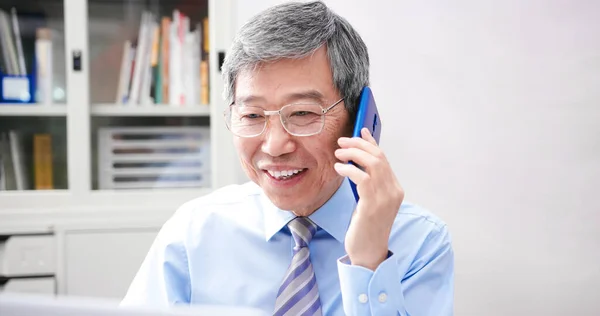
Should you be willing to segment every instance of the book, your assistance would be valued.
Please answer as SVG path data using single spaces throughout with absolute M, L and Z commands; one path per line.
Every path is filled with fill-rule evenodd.
M 170 35 L 170 31 L 171 17 L 163 17 L 161 24 L 161 48 L 160 55 L 158 79 L 157 94 L 159 96 L 157 99 L 157 103 L 161 104 L 168 100 L 169 100 L 169 51 Z
M 4 162 L 3 156 L 0 153 L 0 191 L 4 191 L 7 190 L 6 185 L 6 180 Z
M 25 59 L 23 51 L 23 45 L 21 39 L 21 34 L 19 26 L 16 8 L 13 7 L 11 10 L 12 26 L 13 31 L 15 40 L 15 45 L 18 62 L 18 75 L 28 75 L 27 69 L 25 63 Z
M 131 86 L 127 103 L 131 105 L 139 104 L 141 92 L 143 86 L 143 82 L 146 71 L 145 70 L 149 56 L 148 49 L 149 45 L 148 40 L 150 31 L 149 26 L 153 15 L 149 12 L 143 12 L 140 24 L 139 32 L 136 44 L 136 54 L 134 62 L 133 74 Z
M 131 76 L 132 62 L 133 64 L 135 54 L 135 50 L 132 46 L 131 41 L 127 40 L 123 44 L 123 51 L 120 70 L 119 80 L 116 97 L 115 98 L 115 103 L 119 104 L 123 104 L 127 103 L 128 98 L 129 84 Z
M 29 188 L 28 178 L 26 172 L 26 168 L 24 164 L 24 155 L 23 146 L 20 133 L 14 130 L 10 130 L 8 134 L 8 139 L 9 141 L 14 173 L 16 189 L 19 190 L 28 190 Z
M 13 33 L 9 15 L 5 11 L 0 8 L 0 31 L 1 43 L 3 47 L 3 54 L 5 57 L 5 61 L 8 75 L 19 75 L 21 74 L 19 66 L 15 43 L 14 44 Z
M 38 190 L 54 189 L 53 180 L 53 165 L 52 142 L 51 134 L 35 134 L 33 137 L 33 150 L 35 189 Z
M 17 186 L 14 166 L 9 137 L 7 133 L 0 133 L 0 159 L 2 163 L 2 174 L 3 172 L 2 187 L 6 190 L 16 190 Z
M 53 92 L 52 88 L 53 78 L 53 55 L 52 32 L 49 28 L 38 28 L 36 31 L 35 52 L 36 60 L 36 84 L 37 82 L 36 101 L 43 104 L 51 104 L 53 101 Z

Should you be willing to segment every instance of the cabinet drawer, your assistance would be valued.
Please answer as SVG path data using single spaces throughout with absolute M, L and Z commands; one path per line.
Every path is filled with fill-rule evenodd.
M 56 289 L 55 280 L 53 277 L 46 277 L 44 278 L 28 278 L 10 279 L 2 286 L 0 286 L 0 291 L 6 292 L 19 293 L 48 294 L 56 294 L 55 287 Z
M 55 251 L 54 236 L 50 235 L 22 236 L 16 235 L 0 242 L 0 276 L 7 277 L 22 276 L 53 275 L 55 272 Z

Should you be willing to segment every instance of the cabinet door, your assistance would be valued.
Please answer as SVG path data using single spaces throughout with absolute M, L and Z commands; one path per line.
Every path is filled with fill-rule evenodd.
M 65 26 L 64 1 L 54 0 L 45 1 L 29 0 L 2 0 L 0 4 L 0 198 L 7 191 L 44 190 L 68 189 L 67 156 L 67 107 L 68 103 L 66 82 Z
M 10 236 L 5 240 L 0 242 L 0 276 L 5 277 L 27 277 L 45 275 L 53 275 L 55 271 L 54 245 L 55 241 L 53 235 L 36 235 L 34 236 Z
M 119 299 L 124 296 L 160 228 L 149 229 L 125 229 L 66 232 L 64 247 L 64 274 L 65 290 L 67 295 L 113 298 Z
M 88 0 L 91 139 L 91 186 L 93 190 L 151 190 L 211 188 L 211 155 L 212 149 L 211 120 L 223 120 L 222 115 L 211 117 L 212 106 L 216 106 L 210 94 L 209 65 L 209 29 L 208 0 L 186 1 L 158 0 L 147 1 L 129 0 Z

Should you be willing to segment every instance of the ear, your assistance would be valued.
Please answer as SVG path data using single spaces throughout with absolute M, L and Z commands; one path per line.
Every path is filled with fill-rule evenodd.
M 353 132 L 354 128 L 355 119 L 349 111 L 345 108 L 346 118 L 345 119 L 346 121 L 344 125 L 344 131 L 342 136 L 347 137 L 352 137 Z

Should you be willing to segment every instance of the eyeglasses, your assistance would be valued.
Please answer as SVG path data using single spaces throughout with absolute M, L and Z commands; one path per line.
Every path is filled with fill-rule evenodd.
M 320 104 L 314 103 L 300 103 L 285 105 L 280 110 L 274 111 L 268 111 L 258 107 L 231 104 L 224 114 L 227 128 L 236 136 L 249 138 L 259 136 L 264 132 L 269 121 L 267 116 L 279 115 L 282 125 L 287 132 L 294 136 L 312 136 L 320 133 L 325 125 L 325 114 L 338 104 L 345 100 L 342 98 L 327 108 L 323 108 Z

